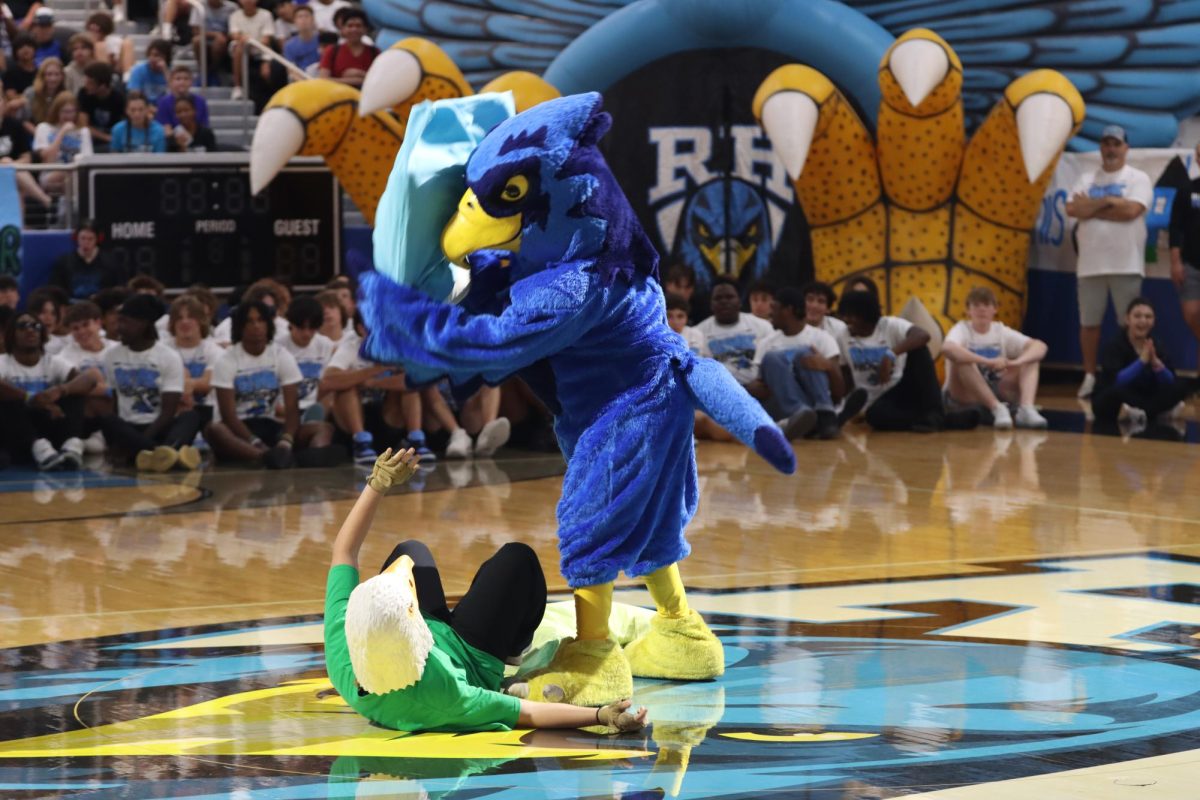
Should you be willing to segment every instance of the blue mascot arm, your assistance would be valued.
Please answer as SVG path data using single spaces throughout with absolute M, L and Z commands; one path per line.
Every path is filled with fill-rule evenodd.
M 485 314 L 471 315 L 466 309 L 432 300 L 426 294 L 394 282 L 377 272 L 362 275 L 359 305 L 369 332 L 362 348 L 365 357 L 383 363 L 403 363 L 413 384 L 423 384 L 446 375 L 454 383 L 467 383 L 477 376 L 493 384 L 569 346 L 592 326 L 594 316 L 602 307 L 599 290 L 594 285 L 594 274 L 564 267 L 535 274 L 511 286 L 511 304 L 498 315 Z

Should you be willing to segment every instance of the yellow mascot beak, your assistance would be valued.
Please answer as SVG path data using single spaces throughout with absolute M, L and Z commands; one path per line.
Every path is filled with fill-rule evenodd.
M 466 257 L 477 250 L 494 249 L 515 252 L 519 250 L 523 215 L 517 214 L 499 218 L 488 215 L 481 207 L 473 191 L 469 189 L 462 197 L 456 212 L 442 233 L 441 244 L 444 253 L 451 263 L 466 268 Z

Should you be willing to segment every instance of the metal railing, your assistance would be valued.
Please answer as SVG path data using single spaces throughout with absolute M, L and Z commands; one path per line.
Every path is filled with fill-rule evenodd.
M 61 172 L 65 174 L 65 182 L 63 192 L 58 195 L 51 195 L 52 206 L 44 210 L 39 209 L 36 199 L 23 202 L 23 226 L 32 229 L 74 229 L 78 215 L 79 195 L 77 163 L 45 163 L 11 162 L 4 165 L 13 168 L 16 172 L 30 174 L 37 180 L 39 175 L 44 173 Z

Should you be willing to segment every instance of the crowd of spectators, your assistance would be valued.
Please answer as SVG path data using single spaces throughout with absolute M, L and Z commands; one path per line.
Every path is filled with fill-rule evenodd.
M 209 108 L 198 86 L 232 85 L 232 99 L 252 99 L 258 109 L 283 85 L 300 77 L 247 43 L 253 41 L 282 55 L 304 73 L 359 86 L 378 52 L 368 33 L 368 18 L 360 8 L 343 0 L 239 0 L 206 0 L 203 15 L 186 3 L 170 0 L 161 7 L 117 4 L 112 12 L 100 9 L 87 17 L 83 30 L 73 31 L 56 24 L 53 10 L 37 1 L 0 0 L 0 131 L 0 162 L 69 163 L 80 155 L 95 153 L 159 153 L 211 152 L 234 144 L 219 142 L 210 125 Z M 37 180 L 22 172 L 18 188 L 26 205 L 48 210 L 66 188 L 64 171 L 41 171 Z M 140 54 L 134 52 L 132 37 L 117 34 L 113 15 L 131 13 L 156 35 Z M 206 76 L 186 64 L 174 63 L 179 48 L 193 47 L 199 63 L 206 64 Z M 243 76 L 243 54 L 250 68 Z

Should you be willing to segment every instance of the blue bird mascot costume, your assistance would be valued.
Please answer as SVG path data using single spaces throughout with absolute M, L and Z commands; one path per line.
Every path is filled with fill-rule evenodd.
M 795 453 L 773 421 L 718 362 L 695 356 L 667 324 L 656 253 L 596 145 L 612 123 L 596 92 L 550 100 L 513 117 L 510 95 L 480 95 L 417 107 L 376 217 L 376 271 L 361 278 L 360 305 L 369 331 L 362 352 L 373 361 L 404 364 L 409 382 L 419 386 L 446 377 L 462 395 L 520 374 L 555 414 L 555 430 L 568 466 L 557 511 L 561 571 L 574 592 L 578 633 L 561 643 L 551 663 L 528 681 L 529 696 L 592 705 L 630 696 L 633 676 L 681 680 L 712 679 L 724 673 L 723 648 L 697 612 L 689 609 L 677 564 L 691 552 L 683 532 L 697 508 L 698 488 L 692 412 L 700 408 L 784 474 L 795 472 Z M 608 634 L 613 583 L 621 572 L 643 579 L 658 609 L 648 632 L 622 649 Z M 454 291 L 452 275 L 469 269 L 469 287 Z M 440 200 L 452 185 L 451 203 Z

